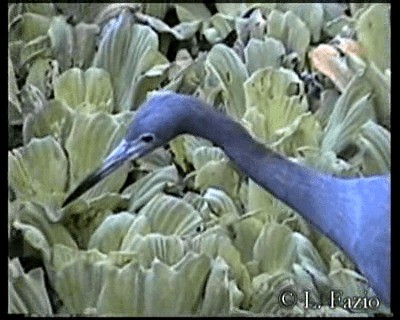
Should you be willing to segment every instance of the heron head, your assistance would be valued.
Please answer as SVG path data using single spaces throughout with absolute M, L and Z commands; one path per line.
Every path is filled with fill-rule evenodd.
M 70 196 L 65 200 L 64 205 L 78 197 L 98 182 L 121 166 L 126 160 L 133 160 L 143 156 L 149 153 L 155 149 L 165 144 L 178 135 L 184 132 L 184 123 L 188 116 L 188 108 L 192 99 L 185 96 L 169 92 L 153 94 L 148 100 L 139 107 L 127 131 L 126 135 L 119 144 L 104 160 L 100 168 L 95 171 L 82 182 L 78 186 Z
M 137 111 L 128 129 L 124 140 L 131 144 L 142 145 L 145 153 L 150 151 L 167 143 L 175 137 L 183 132 L 183 127 L 182 123 L 188 110 L 187 103 L 188 98 L 175 93 L 166 92 L 153 94 L 147 101 L 143 103 Z
M 140 106 L 128 128 L 126 136 L 104 161 L 104 167 L 109 163 L 118 163 L 123 162 L 129 159 L 136 159 L 145 155 L 157 148 L 166 144 L 172 139 L 183 132 L 183 120 L 187 111 L 187 101 L 181 100 L 188 98 L 175 93 L 166 92 L 153 94 L 149 99 Z

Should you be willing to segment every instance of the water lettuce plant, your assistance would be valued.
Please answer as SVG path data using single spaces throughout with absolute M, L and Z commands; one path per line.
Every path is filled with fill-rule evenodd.
M 68 206 L 60 207 L 69 192 L 97 167 L 122 138 L 135 111 L 148 95 L 160 90 L 170 90 L 199 96 L 246 127 L 257 140 L 297 162 L 340 176 L 365 176 L 390 172 L 390 4 L 293 3 L 209 4 L 198 3 L 160 4 L 66 4 L 13 3 L 8 5 L 9 144 L 8 167 L 9 313 L 41 315 L 148 316 L 216 315 L 251 316 L 340 316 L 391 314 L 387 306 L 358 310 L 344 307 L 330 308 L 326 306 L 331 290 L 339 288 L 348 296 L 375 296 L 367 282 L 344 253 L 294 211 L 239 173 L 221 149 L 200 138 L 184 135 L 142 159 L 126 164 Z M 289 309 L 278 299 L 281 292 L 292 292 L 302 297 Z M 325 304 L 318 310 L 303 308 L 305 290 L 313 303 Z M 346 50 L 344 43 L 352 43 L 357 50 Z

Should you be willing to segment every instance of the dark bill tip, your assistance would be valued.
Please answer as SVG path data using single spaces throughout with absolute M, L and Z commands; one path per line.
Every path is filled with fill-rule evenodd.
M 107 176 L 121 166 L 124 161 L 116 162 L 111 166 L 106 165 L 97 170 L 93 172 L 83 180 L 65 200 L 61 206 L 64 207 L 70 203 L 75 200 L 91 188 Z
M 135 159 L 146 153 L 150 151 L 150 149 L 147 144 L 142 141 L 138 141 L 128 142 L 124 139 L 122 141 L 111 153 L 104 161 L 102 166 L 98 169 L 93 172 L 80 183 L 74 190 L 65 200 L 61 206 L 64 207 L 79 197 L 84 193 L 95 185 L 100 181 L 120 167 L 124 162 L 130 159 Z

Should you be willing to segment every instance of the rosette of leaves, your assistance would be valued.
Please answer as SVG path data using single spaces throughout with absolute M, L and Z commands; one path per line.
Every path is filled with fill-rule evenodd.
M 23 128 L 24 146 L 9 152 L 9 188 L 11 192 L 11 201 L 26 203 L 33 202 L 38 206 L 24 213 L 28 216 L 46 213 L 45 220 L 38 220 L 32 225 L 40 233 L 52 232 L 52 225 L 48 223 L 64 219 L 69 231 L 77 237 L 79 243 L 83 244 L 88 241 L 91 228 L 85 227 L 86 216 L 93 220 L 101 221 L 121 200 L 121 196 L 116 194 L 123 184 L 128 172 L 128 166 L 123 167 L 93 189 L 85 196 L 70 207 L 62 209 L 60 207 L 67 194 L 88 174 L 101 164 L 101 161 L 122 137 L 133 114 L 129 112 L 113 116 L 98 111 L 111 111 L 113 93 L 107 73 L 100 69 L 92 68 L 84 72 L 76 68 L 67 71 L 56 81 L 55 100 L 38 100 L 34 110 L 25 117 Z M 55 243 L 46 236 L 40 236 L 45 238 L 50 247 Z M 20 230 L 29 230 L 19 224 L 13 226 Z M 75 225 L 71 224 L 71 214 L 75 216 Z M 80 214 L 81 221 L 76 225 L 76 216 Z M 95 83 L 102 84 L 99 91 Z M 93 112 L 88 115 L 81 112 Z M 76 95 L 70 94 L 72 89 Z
M 121 252 L 116 252 L 105 255 L 94 249 L 84 252 L 75 253 L 70 249 L 60 246 L 55 249 L 54 258 L 56 264 L 57 276 L 55 280 L 55 289 L 63 299 L 63 311 L 74 314 L 91 313 L 105 315 L 145 316 L 168 315 L 172 316 L 197 314 L 214 315 L 228 314 L 235 302 L 235 297 L 240 292 L 233 283 L 228 281 L 228 267 L 224 260 L 218 258 L 213 260 L 205 255 L 189 252 L 179 259 L 177 263 L 168 264 L 155 257 L 148 267 L 142 266 L 133 255 Z
M 16 197 L 22 200 L 32 200 L 53 206 L 60 205 L 67 192 L 83 179 L 89 172 L 100 165 L 101 160 L 120 138 L 124 132 L 117 121 L 111 116 L 99 113 L 87 116 L 81 115 L 77 116 L 72 120 L 69 135 L 63 141 L 61 133 L 59 142 L 49 135 L 42 138 L 31 138 L 27 135 L 30 141 L 27 145 L 19 149 L 15 149 L 9 153 L 9 183 Z M 53 119 L 48 116 L 46 120 L 43 113 L 30 123 L 34 127 L 40 120 L 42 124 L 41 128 L 47 131 L 53 129 L 57 132 Z M 110 188 L 116 190 L 122 185 L 119 183 Z M 110 186 L 121 178 L 119 169 L 118 177 Z M 39 133 L 31 128 L 34 134 Z M 122 171 L 127 172 L 126 167 Z M 105 150 L 104 145 L 108 146 Z M 46 123 L 48 127 L 44 127 Z
M 345 91 L 338 99 L 328 120 L 321 146 L 322 152 L 331 151 L 340 155 L 355 166 L 359 165 L 360 161 L 364 163 L 361 169 L 364 175 L 369 175 L 378 172 L 371 168 L 377 166 L 381 168 L 380 173 L 384 173 L 390 171 L 390 164 L 388 160 L 390 153 L 389 141 L 390 137 L 389 132 L 375 122 L 386 124 L 386 119 L 390 119 L 389 92 L 389 86 L 387 81 L 380 72 L 372 67 L 366 67 L 364 71 L 353 77 Z M 369 165 L 365 164 L 366 158 L 362 158 L 368 154 L 368 159 Z M 365 154 L 364 152 L 365 148 L 373 148 Z M 379 86 L 377 80 L 379 77 L 382 80 Z M 376 145 L 380 143 L 380 147 L 377 149 Z M 374 121 L 374 125 L 368 124 Z
M 129 240 L 133 235 L 138 234 L 158 233 L 168 235 L 172 234 L 184 236 L 185 235 L 195 233 L 202 221 L 200 213 L 184 200 L 161 193 L 157 193 L 148 203 L 139 210 L 137 218 L 133 220 L 126 232 L 118 231 L 114 236 L 117 237 L 117 233 L 122 237 L 118 244 L 129 247 Z M 107 224 L 106 222 L 104 231 L 102 228 L 97 232 L 115 232 L 106 228 Z M 99 236 L 94 237 L 99 241 L 103 236 Z M 105 241 L 108 241 L 105 235 Z M 120 219 L 124 219 L 122 215 Z
M 36 10 L 35 4 L 27 7 L 27 11 L 21 10 L 17 10 L 13 7 L 12 19 L 9 23 L 10 35 L 10 44 L 11 56 L 18 71 L 25 72 L 29 72 L 28 68 L 32 64 L 39 58 L 52 58 L 56 60 L 62 71 L 67 69 L 74 65 L 81 67 L 88 67 L 95 53 L 96 42 L 96 38 L 100 30 L 97 25 L 78 22 L 74 27 L 68 22 L 65 15 L 57 15 L 53 4 L 48 4 L 46 9 Z
M 205 80 L 205 88 L 208 83 L 214 83 L 214 91 L 216 86 L 222 93 L 223 101 L 228 114 L 237 119 L 241 119 L 246 109 L 245 91 L 243 84 L 249 77 L 257 71 L 266 68 L 278 68 L 282 66 L 285 59 L 285 47 L 281 41 L 269 36 L 265 36 L 262 40 L 251 38 L 244 49 L 244 56 L 243 61 L 234 50 L 225 45 L 219 44 L 215 45 L 209 53 L 205 64 L 207 72 Z M 209 92 L 205 92 L 207 98 Z M 297 82 L 301 82 L 298 78 Z
M 125 165 L 99 184 L 80 199 L 65 208 L 61 209 L 60 207 L 67 194 L 92 171 L 99 166 L 109 150 L 114 147 L 124 133 L 119 121 L 116 121 L 115 116 L 98 113 L 86 115 L 75 113 L 71 120 L 70 130 L 66 136 L 61 134 L 58 141 L 50 135 L 40 138 L 33 137 L 26 146 L 9 152 L 9 187 L 16 201 L 25 203 L 34 202 L 47 212 L 47 220 L 39 222 L 38 227 L 41 233 L 48 228 L 53 228 L 48 223 L 62 220 L 81 245 L 87 242 L 93 228 L 122 201 L 121 195 L 116 194 L 122 186 L 127 176 L 129 166 Z M 43 113 L 33 120 L 32 126 L 42 124 L 41 128 L 49 133 L 53 130 L 57 131 L 54 120 L 63 118 L 51 117 Z M 88 221 L 93 221 L 92 227 L 87 226 Z M 39 214 L 36 209 L 29 214 Z M 55 244 L 49 241 L 50 246 Z M 109 146 L 105 150 L 104 145 Z
M 92 67 L 84 71 L 78 68 L 71 68 L 59 76 L 54 85 L 54 95 L 55 99 L 72 109 L 87 113 L 96 112 L 104 112 L 111 113 L 114 108 L 114 102 L 113 89 L 110 76 L 108 72 L 99 68 Z
M 337 272 L 347 275 L 347 294 L 354 295 L 363 295 L 366 289 L 365 283 L 359 283 L 359 274 L 340 265 L 334 270 L 329 268 L 321 258 L 318 252 L 311 242 L 304 235 L 293 231 L 285 225 L 274 223 L 266 223 L 259 233 L 253 246 L 252 260 L 246 264 L 252 276 L 252 294 L 250 298 L 250 310 L 257 314 L 305 315 L 309 311 L 304 309 L 304 291 L 307 290 L 309 295 L 309 302 L 327 304 L 331 288 L 344 286 L 343 279 L 335 276 Z M 281 308 L 278 295 L 285 291 L 297 292 L 299 299 L 296 305 L 289 309 Z M 334 312 L 349 314 L 349 310 L 340 309 Z

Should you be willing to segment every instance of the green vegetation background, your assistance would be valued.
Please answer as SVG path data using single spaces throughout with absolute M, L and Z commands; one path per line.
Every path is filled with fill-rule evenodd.
M 61 209 L 61 204 L 71 190 L 96 167 L 122 138 L 136 110 L 149 94 L 163 89 L 198 96 L 243 124 L 260 141 L 300 163 L 340 176 L 364 176 L 390 172 L 390 4 L 291 3 L 287 4 L 183 4 L 9 4 L 8 87 L 9 159 L 8 165 L 9 313 L 49 315 L 64 314 L 144 316 L 165 315 L 223 315 L 340 316 L 385 314 L 390 311 L 383 305 L 377 310 L 350 310 L 345 308 L 304 310 L 301 292 L 308 289 L 312 302 L 324 303 L 331 289 L 342 289 L 345 296 L 374 296 L 366 281 L 342 252 L 326 238 L 314 230 L 297 214 L 238 172 L 221 150 L 207 141 L 188 135 L 176 138 L 169 145 L 134 163 L 128 163 L 67 207 Z M 336 53 L 318 65 L 309 54 L 321 45 L 329 45 Z M 298 293 L 299 299 L 292 308 L 284 308 L 277 297 L 284 289 Z M 344 51 L 340 46 L 350 40 L 362 49 L 357 54 Z M 323 67 L 330 69 L 335 75 L 326 74 Z

